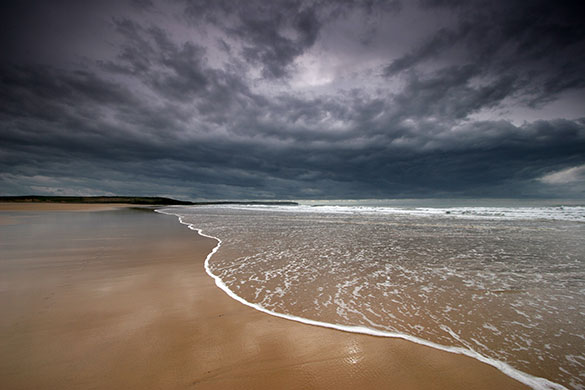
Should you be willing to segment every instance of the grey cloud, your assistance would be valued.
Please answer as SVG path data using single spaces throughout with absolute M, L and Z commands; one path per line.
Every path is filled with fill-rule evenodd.
M 166 195 L 188 198 L 361 198 L 440 196 L 555 196 L 539 178 L 585 164 L 585 119 L 554 119 L 517 124 L 498 118 L 474 119 L 472 115 L 516 98 L 537 106 L 565 90 L 581 86 L 579 27 L 562 12 L 543 16 L 545 23 L 554 23 L 542 30 L 522 16 L 514 4 L 476 11 L 457 1 L 424 1 L 422 15 L 426 6 L 451 9 L 457 22 L 413 48 L 386 68 L 386 75 L 367 74 L 376 89 L 295 90 L 278 80 L 294 75 L 294 60 L 317 45 L 323 25 L 350 12 L 388 12 L 399 19 L 397 2 L 337 3 L 263 2 L 265 8 L 258 14 L 255 2 L 177 2 L 173 6 L 187 7 L 188 20 L 169 11 L 172 23 L 153 18 L 150 13 L 164 12 L 163 2 L 133 1 L 107 19 L 105 34 L 111 47 L 105 52 L 89 50 L 57 63 L 37 61 L 3 61 L 0 67 L 0 179 L 2 194 L 22 194 L 27 192 Z M 207 40 L 197 34 L 212 25 L 225 31 L 227 41 Z M 248 75 L 250 63 L 260 67 L 265 77 L 261 89 Z M 556 59 L 551 58 L 529 42 L 525 35 L 545 38 L 544 45 Z M 462 47 L 465 55 L 441 62 L 446 50 Z M 215 48 L 226 55 L 226 62 L 219 65 L 208 58 Z M 495 33 L 480 18 L 491 14 Z M 508 58 L 500 50 L 509 43 L 512 57 Z M 484 32 L 495 36 L 494 40 L 480 37 Z M 486 55 L 495 47 L 493 59 Z M 523 21 L 511 32 L 515 21 Z M 477 38 L 477 48 L 469 46 Z M 139 7 L 141 12 L 127 11 Z
M 211 124 L 224 124 L 232 113 L 230 110 L 244 107 L 257 100 L 262 101 L 262 97 L 256 95 L 251 92 L 246 83 L 234 74 L 223 70 L 211 68 L 206 61 L 206 49 L 191 42 L 176 45 L 163 29 L 153 27 L 147 28 L 128 20 L 116 21 L 117 28 L 124 37 L 124 43 L 117 59 L 103 64 L 103 68 L 108 71 L 127 75 L 176 105 L 188 104 L 195 107 L 201 117 L 205 117 Z
M 125 39 L 123 48 L 116 61 L 110 61 L 104 64 L 104 68 L 109 70 L 139 77 L 142 81 L 166 96 L 178 99 L 182 99 L 196 94 L 204 90 L 207 84 L 207 77 L 204 73 L 203 68 L 205 49 L 191 42 L 178 46 L 168 38 L 167 34 L 162 29 L 153 27 L 147 29 L 133 21 L 124 18 L 124 20 L 115 21 L 116 28 Z
M 468 52 L 463 61 L 472 62 L 477 66 L 477 76 L 496 75 L 505 75 L 525 81 L 518 92 L 524 94 L 528 104 L 537 105 L 555 98 L 557 94 L 568 89 L 583 88 L 585 81 L 582 64 L 585 59 L 585 27 L 579 20 L 584 10 L 582 2 L 567 0 L 556 2 L 537 0 L 522 2 L 490 1 L 479 0 L 475 1 L 421 1 L 422 6 L 453 10 L 458 17 L 457 25 L 447 30 L 441 30 L 429 38 L 418 48 L 391 63 L 386 69 L 386 75 L 393 75 L 401 71 L 435 59 L 452 48 L 460 47 Z
M 404 117 L 413 116 L 417 117 L 426 116 L 433 116 L 455 120 L 462 119 L 476 111 L 494 106 L 498 104 L 507 97 L 515 93 L 518 83 L 516 76 L 507 74 L 497 76 L 489 83 L 484 85 L 472 86 L 470 80 L 477 75 L 477 67 L 473 65 L 466 65 L 462 66 L 453 66 L 444 68 L 430 75 L 420 75 L 414 71 L 407 78 L 407 84 L 403 91 L 396 95 L 395 101 L 399 104 L 400 115 Z
M 9 111 L 3 114 L 13 118 L 13 128 L 4 128 L 2 136 L 3 149 L 13 153 L 2 160 L 2 171 L 54 178 L 65 170 L 71 178 L 82 168 L 93 182 L 98 183 L 111 172 L 139 188 L 143 179 L 135 177 L 136 172 L 148 173 L 149 180 L 171 187 L 189 187 L 191 183 L 205 183 L 205 187 L 227 185 L 234 197 L 250 196 L 254 191 L 288 197 L 318 196 L 333 197 L 341 191 L 348 196 L 429 195 L 438 193 L 469 194 L 469 188 L 501 196 L 511 189 L 507 183 L 528 182 L 552 167 L 559 168 L 584 162 L 581 151 L 585 146 L 585 125 L 583 121 L 543 121 L 519 127 L 506 122 L 476 122 L 459 126 L 455 131 L 443 122 L 432 123 L 421 120 L 416 127 L 400 126 L 408 105 L 413 105 L 411 116 L 419 119 L 435 113 L 435 108 L 427 108 L 407 91 L 392 103 L 351 94 L 339 99 L 303 100 L 291 96 L 272 101 L 248 101 L 249 106 L 236 121 L 227 121 L 226 131 L 237 137 L 222 137 L 214 133 L 206 137 L 190 136 L 189 114 L 182 120 L 175 120 L 181 112 L 150 111 L 148 105 L 115 90 L 121 88 L 110 83 L 99 83 L 100 88 L 91 88 L 89 83 L 96 76 L 83 78 L 85 82 L 67 83 L 68 75 L 55 72 L 45 74 L 55 83 L 68 86 L 62 93 L 44 92 L 33 94 L 32 106 L 41 106 L 53 102 L 52 117 L 14 118 Z M 98 97 L 107 96 L 101 88 L 112 88 L 112 106 L 127 106 L 131 112 L 115 111 L 121 121 L 112 123 L 104 115 L 94 115 L 89 123 L 79 112 L 99 112 L 103 99 L 91 97 L 86 91 L 99 90 Z M 352 125 L 349 129 L 339 132 L 319 128 L 325 113 Z M 371 120 L 393 104 L 403 105 L 380 123 Z M 189 197 L 205 197 L 217 193 L 185 190 L 180 194 Z M 22 79 L 8 78 L 19 82 L 4 84 L 4 91 L 21 88 Z M 44 87 L 43 72 L 37 71 L 35 83 Z M 261 122 L 262 111 L 271 113 L 270 124 Z M 32 163 L 36 156 L 43 156 L 43 163 Z M 441 101 L 435 96 L 425 97 L 424 101 Z M 75 106 L 71 102 L 71 96 L 78 97 Z M 423 88 L 415 84 L 412 88 L 420 92 Z
M 324 24 L 350 12 L 359 11 L 368 14 L 383 12 L 396 13 L 402 9 L 402 3 L 398 0 L 370 0 L 366 1 L 352 0 L 322 0 L 317 2 L 298 0 L 281 0 L 268 2 L 259 0 L 249 1 L 243 3 L 226 0 L 220 0 L 212 2 L 197 0 L 183 0 L 185 7 L 185 13 L 190 21 L 200 26 L 209 23 L 223 30 L 229 36 L 242 44 L 241 55 L 250 65 L 261 67 L 263 77 L 270 79 L 286 78 L 290 75 L 294 61 L 314 45 Z
M 422 45 L 406 55 L 395 60 L 384 69 L 384 76 L 393 76 L 404 70 L 409 69 L 423 61 L 436 57 L 444 50 L 449 48 L 461 39 L 463 34 L 452 30 L 443 28 L 438 31 L 427 41 Z
M 151 9 L 155 6 L 152 0 L 131 0 L 131 5 L 137 9 L 142 10 L 146 10 Z
M 242 37 L 253 45 L 246 45 L 243 52 L 244 56 L 248 61 L 261 64 L 263 68 L 263 76 L 270 78 L 280 78 L 287 75 L 287 67 L 306 49 L 314 44 L 320 27 L 316 14 L 313 9 L 304 9 L 293 15 L 292 21 L 288 22 L 297 35 L 296 39 L 288 38 L 279 31 L 282 25 L 286 23 L 287 16 L 280 14 L 275 15 L 271 12 L 242 16 L 242 26 L 232 30 L 233 34 Z
M 252 64 L 261 66 L 263 76 L 267 78 L 281 78 L 289 75 L 289 68 L 295 59 L 314 44 L 321 26 L 321 22 L 314 7 L 303 1 L 276 1 L 272 2 L 254 1 L 243 3 L 236 3 L 228 1 L 219 1 L 211 3 L 198 1 L 185 1 L 186 13 L 196 23 L 208 22 L 223 29 L 233 38 L 242 42 L 243 46 L 242 50 L 243 58 Z

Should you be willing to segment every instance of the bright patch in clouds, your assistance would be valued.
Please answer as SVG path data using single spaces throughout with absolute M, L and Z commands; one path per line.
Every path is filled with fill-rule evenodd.
M 544 176 L 539 179 L 541 182 L 552 185 L 565 184 L 581 183 L 585 183 L 585 165 L 583 165 L 574 167 L 558 171 Z
M 318 59 L 311 55 L 305 55 L 298 60 L 297 63 L 298 71 L 292 81 L 292 85 L 297 88 L 316 87 L 328 84 L 334 80 L 334 76 L 330 69 L 322 64 Z

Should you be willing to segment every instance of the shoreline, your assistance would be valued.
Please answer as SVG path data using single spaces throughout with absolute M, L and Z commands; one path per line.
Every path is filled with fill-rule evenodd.
M 25 212 L 46 211 L 61 211 L 65 212 L 82 211 L 88 212 L 95 211 L 102 211 L 129 208 L 136 208 L 153 209 L 156 207 L 163 207 L 165 206 L 149 205 L 143 205 L 123 203 L 62 203 L 40 202 L 0 202 L 0 211 L 21 211 Z
M 202 266 L 214 247 L 212 240 L 192 233 L 168 216 L 131 210 L 134 204 L 110 210 L 53 213 L 56 209 L 35 211 L 35 215 L 17 210 L 8 213 L 17 223 L 0 227 L 6 241 L 0 246 L 5 262 L 0 278 L 3 317 L 0 321 L 0 371 L 2 388 L 171 388 L 191 386 L 208 389 L 236 388 L 249 389 L 289 388 L 340 389 L 394 387 L 404 389 L 460 389 L 527 388 L 494 368 L 465 356 L 445 352 L 406 341 L 345 332 L 288 321 L 265 314 L 238 303 L 217 288 Z
M 168 213 L 156 208 L 155 212 L 167 215 L 172 215 L 178 218 L 179 222 L 202 236 L 216 240 L 217 244 L 207 256 L 204 263 L 206 272 L 215 282 L 216 286 L 237 302 L 252 308 L 258 311 L 275 317 L 308 325 L 332 329 L 343 332 L 393 339 L 400 339 L 449 353 L 463 355 L 493 367 L 509 377 L 522 383 L 536 390 L 568 390 L 565 386 L 541 377 L 534 376 L 514 368 L 510 364 L 480 354 L 472 350 L 464 348 L 439 344 L 407 334 L 383 331 L 362 326 L 343 325 L 314 320 L 294 315 L 276 312 L 265 308 L 260 305 L 249 302 L 232 291 L 217 275 L 213 274 L 208 262 L 221 246 L 222 242 L 220 238 L 206 234 L 193 224 L 183 221 L 181 214 Z

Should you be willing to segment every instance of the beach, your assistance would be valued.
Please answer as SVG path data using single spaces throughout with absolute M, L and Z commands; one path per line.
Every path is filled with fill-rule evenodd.
M 176 217 L 158 214 L 148 207 L 138 208 L 121 205 L 26 205 L 2 204 L 0 210 L 0 387 L 4 389 L 41 389 L 110 388 L 285 389 L 519 389 L 527 387 L 490 366 L 468 357 L 420 345 L 404 340 L 349 333 L 277 318 L 257 311 L 234 300 L 217 287 L 203 267 L 204 259 L 218 243 L 180 225 Z

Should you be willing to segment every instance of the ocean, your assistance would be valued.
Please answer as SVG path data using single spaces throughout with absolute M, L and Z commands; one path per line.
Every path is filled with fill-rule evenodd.
M 243 303 L 273 315 L 311 324 L 384 337 L 398 337 L 451 352 L 464 354 L 489 364 L 535 389 L 585 389 L 585 206 L 567 202 L 532 203 L 509 201 L 412 201 L 307 202 L 298 206 L 233 205 L 169 207 L 159 211 L 178 216 L 181 222 L 219 242 L 206 261 L 206 270 L 226 293 Z

